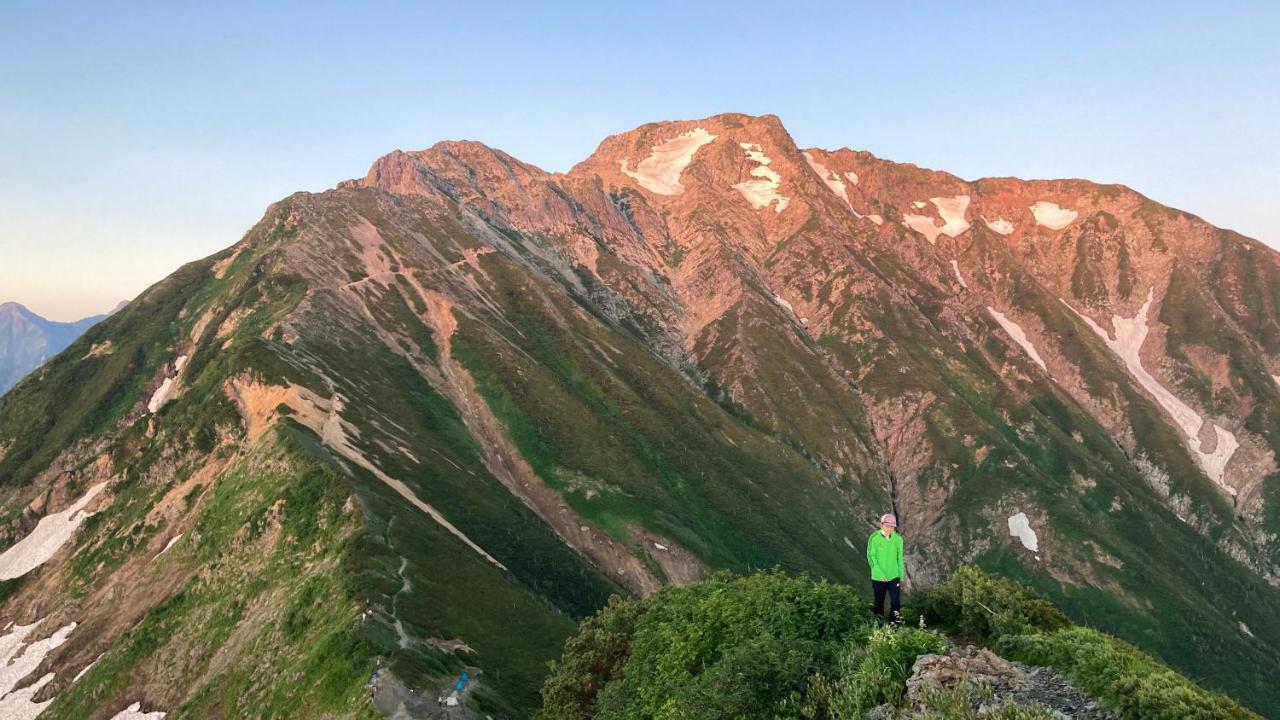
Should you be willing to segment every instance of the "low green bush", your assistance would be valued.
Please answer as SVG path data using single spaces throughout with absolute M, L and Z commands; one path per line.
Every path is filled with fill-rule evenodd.
M 544 707 L 540 717 L 559 720 L 589 720 L 595 716 L 596 697 L 606 684 L 616 676 L 629 657 L 635 625 L 642 612 L 642 603 L 615 596 L 610 597 L 609 603 L 594 616 L 583 621 L 577 634 L 567 639 L 561 660 L 551 662 L 551 671 L 542 688 Z
M 612 598 L 608 606 L 582 624 L 545 682 L 540 720 L 749 720 L 860 720 L 878 705 L 903 706 L 910 672 L 920 655 L 946 653 L 949 638 L 935 629 L 883 627 L 870 613 L 866 601 L 852 588 L 774 571 L 742 577 L 721 573 L 707 581 L 680 588 L 667 588 L 638 601 Z M 1004 658 L 1057 669 L 1093 698 L 1131 719 L 1174 720 L 1244 719 L 1257 717 L 1228 697 L 1208 691 L 1125 642 L 1088 628 L 1076 627 L 1045 598 L 1017 583 L 964 566 L 942 583 L 910 597 L 923 620 L 973 642 L 994 646 Z M 966 685 L 923 693 L 911 703 L 927 719 L 1043 720 L 1055 716 L 1047 707 L 1031 704 L 976 711 L 973 701 L 991 690 Z
M 1085 627 L 1071 627 L 1050 632 L 1004 636 L 996 643 L 1001 656 L 1031 664 L 1051 666 L 1068 676 L 1081 689 L 1111 707 L 1120 710 L 1126 718 L 1149 720 L 1210 720 L 1257 717 L 1229 698 L 1203 689 L 1124 641 Z
M 972 566 L 961 566 L 943 582 L 916 592 L 911 597 L 919 612 L 931 622 L 956 632 L 982 640 L 998 638 L 1007 634 L 1020 634 L 1035 631 L 1051 631 L 1071 626 L 1071 621 L 1046 598 L 1015 581 L 990 575 Z
M 896 629 L 881 627 L 876 629 L 864 640 L 854 640 L 848 643 L 833 678 L 814 678 L 805 701 L 796 703 L 796 717 L 860 720 L 869 709 L 882 704 L 899 705 L 905 694 L 905 684 L 915 662 L 920 655 L 946 652 L 948 645 L 946 638 L 936 632 L 909 628 Z
M 872 619 L 865 601 L 850 587 L 770 571 L 741 578 L 721 573 L 710 580 L 680 588 L 668 588 L 642 600 L 616 600 L 582 626 L 581 631 L 567 643 L 564 657 L 553 666 L 543 689 L 542 720 L 637 718 L 767 718 L 787 716 L 786 708 L 805 695 L 812 678 L 833 672 L 851 641 L 863 642 L 871 632 Z

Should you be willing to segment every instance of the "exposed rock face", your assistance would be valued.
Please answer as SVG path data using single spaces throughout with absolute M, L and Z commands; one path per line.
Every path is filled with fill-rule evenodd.
M 361 616 L 404 644 L 473 648 L 521 709 L 536 699 L 536 657 L 613 592 L 643 593 L 716 570 L 780 566 L 863 583 L 862 543 L 882 512 L 896 511 L 906 540 L 908 587 L 969 561 L 1022 574 L 1075 612 L 1104 610 L 1089 621 L 1141 644 L 1221 688 L 1257 698 L 1258 679 L 1280 673 L 1269 647 L 1280 643 L 1280 542 L 1274 479 L 1280 426 L 1280 254 L 1120 187 L 1073 180 L 965 179 L 848 150 L 799 149 L 776 116 L 727 115 L 646 125 L 608 139 L 568 173 L 549 173 L 476 142 L 450 142 L 379 158 L 364 177 L 279 201 L 237 246 L 174 273 L 0 402 L 0 494 L 14 542 L 71 500 L 33 505 L 62 474 L 105 452 L 124 496 L 145 504 L 133 482 L 151 483 L 164 513 L 117 503 L 110 487 L 82 542 L 110 560 L 77 570 L 136 607 L 151 607 L 203 568 L 194 564 L 201 493 L 225 486 L 238 463 L 305 468 L 303 461 L 259 458 L 275 442 L 320 458 L 349 484 L 343 513 L 366 543 L 352 577 L 382 578 Z M 62 554 L 35 572 L 5 607 L 72 607 L 104 629 L 92 650 L 73 641 L 52 662 L 86 664 L 136 618 L 59 590 Z M 176 709 L 199 695 L 205 676 L 154 688 L 156 707 Z M 1218 609 L 1223 595 L 1252 598 L 1230 617 Z M 288 517 L 288 509 L 267 505 L 257 523 Z M 263 548 L 261 538 L 236 536 L 236 548 Z M 118 567 L 145 581 L 126 591 Z M 149 538 L 116 550 L 114 535 Z M 1209 641 L 1186 646 L 1169 640 L 1194 634 Z M 145 547 L 147 565 L 125 562 Z M 187 538 L 150 563 L 178 535 Z
M 901 720 L 928 716 L 923 707 L 928 693 L 961 688 L 968 691 L 971 707 L 980 714 L 1008 705 L 1021 706 L 1037 706 L 1046 708 L 1056 717 L 1084 720 L 1116 720 L 1120 714 L 1104 708 L 1072 685 L 1070 681 L 1052 669 L 1044 667 L 1031 667 L 1004 659 L 987 650 L 966 646 L 954 649 L 946 655 L 929 654 L 918 657 L 907 681 L 907 708 L 899 709 L 886 707 L 878 708 L 871 713 L 872 717 Z

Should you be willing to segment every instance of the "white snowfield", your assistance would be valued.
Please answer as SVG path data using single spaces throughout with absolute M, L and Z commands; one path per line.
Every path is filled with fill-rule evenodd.
M 1174 395 L 1143 367 L 1140 355 L 1141 348 L 1149 332 L 1148 315 L 1153 299 L 1154 288 L 1151 288 L 1146 301 L 1133 318 L 1127 319 L 1113 314 L 1114 340 L 1105 329 L 1064 301 L 1104 342 L 1124 363 L 1129 372 L 1172 418 L 1185 434 L 1188 447 L 1208 477 L 1234 496 L 1237 490 L 1225 484 L 1223 479 L 1226 467 L 1239 444 L 1233 434 L 1213 423 L 1216 443 L 1213 452 L 1203 452 L 1200 434 L 1205 421 L 1197 412 Z
M 989 229 L 999 234 L 1007 236 L 1012 233 L 1014 229 L 1014 225 L 1011 221 L 1004 219 L 988 220 L 982 216 L 983 221 Z
M 780 213 L 789 205 L 789 198 L 778 193 L 782 178 L 778 173 L 768 167 L 772 160 L 765 155 L 761 146 L 753 143 L 738 143 L 746 152 L 747 158 L 758 165 L 750 171 L 752 178 L 733 185 L 754 208 L 758 210 L 773 204 L 775 212 Z
M 1036 533 L 1031 527 L 1028 519 L 1024 512 L 1019 512 L 1008 518 L 1008 526 L 1010 534 L 1019 540 L 1024 547 L 1034 553 L 1038 551 L 1038 539 Z
M 153 414 L 159 411 L 170 398 L 182 370 L 189 358 L 185 355 L 177 358 L 174 363 L 174 375 L 171 377 L 166 377 L 162 383 L 153 394 L 148 403 L 148 411 Z
M 967 194 L 949 198 L 939 197 L 929 199 L 944 222 L 943 226 L 936 226 L 934 218 L 924 215 L 904 214 L 903 221 L 910 228 L 923 234 L 933 245 L 940 234 L 955 238 L 971 227 L 964 217 L 971 199 Z M 923 203 L 917 203 L 917 207 L 923 207 Z
M 619 161 L 621 172 L 634 180 L 644 188 L 654 193 L 662 195 L 677 195 L 685 190 L 679 180 L 683 171 L 688 166 L 697 150 L 716 139 L 715 135 L 698 126 L 693 130 L 683 133 L 652 148 L 649 156 L 640 162 L 634 171 L 628 169 L 629 157 Z
M 1029 207 L 1037 224 L 1059 231 L 1066 227 L 1077 218 L 1078 214 L 1076 210 L 1063 208 L 1055 203 L 1044 201 L 1039 201 Z
M 162 720 L 167 713 L 159 711 L 151 712 L 145 712 L 141 711 L 141 704 L 136 702 L 115 715 L 111 720 Z
M 53 699 L 37 702 L 33 701 L 34 696 L 46 685 L 55 679 L 55 673 L 47 673 L 31 684 L 18 690 L 14 688 L 39 667 L 49 652 L 65 643 L 77 624 L 73 622 L 61 628 L 47 638 L 27 643 L 28 638 L 32 632 L 43 620 L 25 626 L 10 624 L 5 635 L 0 637 L 0 720 L 34 720 Z
M 956 278 L 963 288 L 967 289 L 970 288 L 962 275 L 957 261 L 953 259 L 950 263 Z
M 1026 353 L 1034 362 L 1047 372 L 1047 366 L 1021 327 L 1014 321 L 992 307 L 988 306 L 987 311 L 1001 326 L 1005 331 Z
M 831 171 L 814 158 L 808 151 L 802 153 L 806 161 L 814 171 L 833 192 L 849 205 L 849 200 L 845 183 L 837 174 Z
M 853 208 L 852 204 L 848 197 L 846 185 L 835 172 L 830 170 L 815 159 L 809 152 L 805 151 L 803 155 L 806 161 L 814 171 L 833 192 L 842 199 L 854 216 L 860 219 L 868 219 L 879 226 L 883 221 L 879 215 L 863 215 Z M 846 171 L 845 176 L 852 184 L 857 184 L 858 180 L 856 173 Z
M 29 534 L 0 554 L 0 580 L 10 580 L 24 575 L 52 558 L 65 543 L 72 538 L 79 527 L 91 514 L 82 511 L 106 486 L 105 481 L 92 487 L 75 503 L 62 511 L 46 515 Z

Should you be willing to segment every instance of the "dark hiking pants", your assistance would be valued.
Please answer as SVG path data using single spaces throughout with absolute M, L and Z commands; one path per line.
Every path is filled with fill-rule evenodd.
M 873 580 L 874 604 L 873 608 L 876 615 L 884 616 L 884 600 L 887 592 L 890 603 L 890 619 L 897 619 L 900 608 L 900 577 L 891 580 L 883 581 Z

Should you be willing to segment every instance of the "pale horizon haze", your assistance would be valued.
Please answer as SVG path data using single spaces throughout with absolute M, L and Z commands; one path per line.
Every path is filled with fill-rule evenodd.
M 1274 3 L 899 3 L 589 3 L 337 3 L 105 4 L 16 1 L 0 7 L 0 302 L 16 301 L 53 320 L 65 321 L 108 311 L 179 267 L 237 242 L 271 203 L 296 191 L 320 191 L 363 174 L 376 158 L 394 149 L 419 149 L 445 139 L 476 139 L 550 171 L 566 171 L 606 137 L 648 122 L 735 112 L 778 115 L 800 146 L 849 147 L 974 179 L 983 176 L 1072 177 L 1128 185 L 1154 199 L 1280 248 L 1280 4 Z

